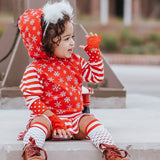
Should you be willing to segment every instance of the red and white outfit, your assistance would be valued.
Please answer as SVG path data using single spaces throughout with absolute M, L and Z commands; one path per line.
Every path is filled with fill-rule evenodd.
M 103 81 L 104 75 L 104 70 L 103 63 L 99 49 L 92 51 L 87 48 L 86 47 L 86 51 L 89 56 L 89 61 L 86 63 L 85 59 L 73 53 L 72 54 L 71 58 L 58 58 L 53 55 L 52 57 L 48 57 L 46 53 L 42 49 L 42 45 L 41 41 L 42 33 L 40 21 L 43 9 L 30 9 L 25 12 L 20 18 L 18 23 L 22 38 L 26 47 L 31 58 L 33 58 L 33 62 L 28 65 L 21 81 L 20 88 L 26 101 L 27 106 L 32 112 L 31 116 L 32 118 L 38 115 L 40 115 L 44 112 L 49 109 L 54 113 L 62 120 L 64 120 L 66 126 L 72 134 L 78 134 L 78 125 L 79 119 L 85 114 L 82 114 L 83 103 L 82 98 L 82 84 L 83 80 L 89 82 L 97 83 Z M 88 128 L 93 127 L 93 125 L 98 123 L 98 127 L 103 126 L 98 122 L 93 122 L 93 124 L 89 125 L 88 124 Z M 85 133 L 93 135 L 91 130 L 89 128 Z M 18 139 L 23 139 L 25 132 Z M 94 43 L 92 43 L 92 44 L 94 48 Z

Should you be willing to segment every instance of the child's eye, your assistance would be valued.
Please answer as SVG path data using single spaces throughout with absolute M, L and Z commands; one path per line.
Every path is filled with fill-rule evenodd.
M 66 39 L 65 37 L 65 41 L 69 40 L 70 38 L 71 37 L 67 37 Z
M 64 40 L 66 41 L 70 39 L 70 38 L 74 38 L 75 36 L 73 34 L 73 36 L 65 38 Z

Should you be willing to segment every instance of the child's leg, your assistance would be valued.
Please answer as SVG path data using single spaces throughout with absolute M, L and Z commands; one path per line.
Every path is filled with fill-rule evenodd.
M 104 153 L 106 160 L 128 160 L 128 159 L 124 157 L 126 157 L 128 153 L 124 150 L 122 150 L 118 148 L 114 145 L 112 137 L 110 133 L 104 127 L 95 117 L 91 116 L 85 116 L 81 118 L 79 124 L 79 132 L 76 136 L 75 134 L 75 138 L 82 139 L 88 136 L 92 142 L 100 151 Z M 121 152 L 123 152 L 125 153 L 123 156 Z
M 23 141 L 24 145 L 28 144 L 30 142 L 29 138 L 30 139 L 31 136 L 35 141 L 36 145 L 41 148 L 42 148 L 46 139 L 50 137 L 51 133 L 51 126 L 49 121 L 46 117 L 42 116 L 39 116 L 37 117 L 33 120 L 32 121 L 29 129 L 25 135 Z
M 100 144 L 104 144 L 113 145 L 113 142 L 111 134 L 106 130 L 108 129 L 105 129 L 103 125 L 93 116 L 85 116 L 81 118 L 79 124 L 79 128 L 80 132 L 76 135 L 75 136 L 76 138 L 81 139 L 85 138 L 87 135 L 93 143 L 99 150 L 104 151 L 99 148 Z
M 41 155 L 40 151 L 42 150 L 45 154 L 45 157 L 47 157 L 45 150 L 42 149 L 42 148 L 44 144 L 45 140 L 51 136 L 51 126 L 49 121 L 46 117 L 42 116 L 38 116 L 31 122 L 30 127 L 24 137 L 23 142 L 25 146 L 24 149 L 23 154 L 22 156 L 24 160 L 40 160 L 44 160 L 44 159 Z

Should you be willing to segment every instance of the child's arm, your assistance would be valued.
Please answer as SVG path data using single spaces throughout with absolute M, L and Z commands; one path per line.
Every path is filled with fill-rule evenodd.
M 86 62 L 83 58 L 81 59 L 82 69 L 82 74 L 85 81 L 90 82 L 97 83 L 103 81 L 104 77 L 104 72 L 103 61 L 101 57 L 101 54 L 99 48 L 99 44 L 101 40 L 101 36 L 96 35 L 98 34 L 93 35 L 93 33 L 90 33 L 90 36 L 86 36 L 87 40 L 87 46 L 82 46 L 81 44 L 80 48 L 84 49 L 87 53 L 89 56 L 89 62 Z

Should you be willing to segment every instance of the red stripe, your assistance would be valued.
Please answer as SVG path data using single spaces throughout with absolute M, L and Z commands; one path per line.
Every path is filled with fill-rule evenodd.
M 96 124 L 90 128 L 86 134 L 88 135 L 93 129 L 101 125 L 100 123 L 98 124 Z
M 47 126 L 40 122 L 37 122 L 33 123 L 31 127 L 36 127 L 40 129 L 46 134 L 48 133 L 49 133 L 49 128 L 48 130 Z M 34 124 L 38 124 L 46 128 L 47 132 L 47 133 L 46 132 L 44 129 L 38 126 L 33 126 Z
M 88 124 L 85 129 L 85 133 L 87 134 L 87 130 L 90 125 L 95 122 L 99 120 L 97 119 L 95 119 L 90 122 Z

